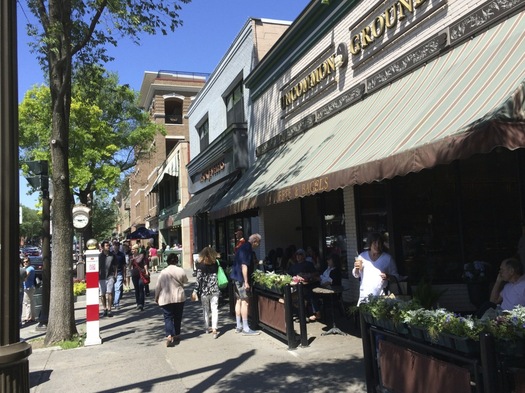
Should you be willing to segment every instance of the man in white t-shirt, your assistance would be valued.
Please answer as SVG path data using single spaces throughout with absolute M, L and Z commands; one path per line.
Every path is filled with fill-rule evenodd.
M 521 262 L 513 257 L 502 261 L 497 279 L 491 293 L 490 301 L 496 304 L 500 304 L 503 310 L 511 310 L 518 305 L 525 306 L 525 274 L 524 276 Z

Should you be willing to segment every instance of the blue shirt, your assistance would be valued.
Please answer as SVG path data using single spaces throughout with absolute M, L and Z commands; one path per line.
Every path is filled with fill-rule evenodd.
M 26 268 L 27 276 L 26 280 L 24 282 L 24 289 L 29 289 L 35 286 L 35 283 L 36 275 L 34 267 L 30 265 Z
M 252 246 L 250 242 L 246 242 L 242 244 L 235 254 L 234 262 L 230 276 L 231 279 L 240 282 L 244 282 L 244 278 L 242 274 L 242 265 L 246 265 L 250 268 L 252 261 Z

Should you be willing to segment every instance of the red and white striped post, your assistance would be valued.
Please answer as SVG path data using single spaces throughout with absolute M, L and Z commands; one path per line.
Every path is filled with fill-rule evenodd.
M 97 248 L 97 242 L 88 241 L 88 249 L 85 253 L 86 259 L 86 339 L 84 343 L 85 346 L 98 345 L 102 343 L 100 335 L 99 314 L 99 259 L 98 261 L 99 252 Z M 90 246 L 93 247 L 95 248 L 90 250 Z

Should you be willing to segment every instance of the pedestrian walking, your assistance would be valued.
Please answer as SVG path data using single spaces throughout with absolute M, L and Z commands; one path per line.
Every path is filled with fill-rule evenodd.
M 154 273 L 157 273 L 158 271 L 159 260 L 158 255 L 158 251 L 154 246 L 153 241 L 150 241 L 149 244 L 148 255 L 149 253 L 149 261 L 150 261 L 149 265 Z
M 110 245 L 109 241 L 103 241 L 101 246 L 103 251 L 99 255 L 99 294 L 104 311 L 103 316 L 113 317 L 112 316 L 113 295 L 116 277 L 117 263 L 116 257 L 110 250 Z
M 27 276 L 27 272 L 24 266 L 24 259 L 19 258 L 19 266 L 20 264 L 19 273 L 19 280 L 20 278 L 19 285 L 19 311 L 20 321 L 22 321 L 23 304 L 24 292 L 24 282 Z
M 211 247 L 206 247 L 199 252 L 199 262 L 197 265 L 195 288 L 192 295 L 192 300 L 196 300 L 200 299 L 202 304 L 204 321 L 204 328 L 206 333 L 212 333 L 214 340 L 218 337 L 219 333 L 217 329 L 218 323 L 218 309 L 219 297 L 221 293 L 219 288 L 217 279 L 218 265 L 218 253 Z M 210 324 L 210 317 L 211 319 L 211 327 Z
M 24 267 L 26 272 L 26 276 L 23 284 L 24 290 L 23 301 L 22 324 L 25 325 L 30 323 L 35 322 L 35 306 L 33 298 L 34 297 L 36 280 L 36 273 L 34 267 L 31 265 L 29 257 L 26 256 L 24 259 Z
M 234 290 L 236 301 L 235 307 L 236 321 L 236 328 L 235 332 L 248 336 L 259 335 L 260 331 L 250 329 L 248 321 L 248 317 L 249 303 L 251 295 L 251 288 L 250 279 L 254 266 L 254 262 L 253 249 L 258 247 L 261 241 L 261 236 L 258 234 L 252 234 L 246 242 L 242 244 L 235 254 L 234 262 L 230 276 L 234 284 Z
M 166 337 L 166 346 L 170 347 L 179 343 L 180 339 L 182 317 L 184 308 L 184 303 L 186 299 L 184 291 L 184 285 L 188 283 L 188 278 L 185 272 L 181 267 L 177 266 L 178 258 L 176 254 L 170 254 L 167 259 L 168 266 L 162 270 L 158 278 L 155 290 L 155 301 L 162 308 L 164 319 L 164 325 Z
M 131 250 L 132 254 L 130 260 L 131 258 L 131 276 L 134 287 L 135 292 L 136 304 L 136 308 L 141 311 L 144 309 L 145 297 L 145 285 L 141 277 L 141 273 L 146 276 L 150 276 L 147 268 L 147 264 L 145 260 L 144 254 L 140 252 L 140 248 L 138 244 L 133 245 Z
M 121 250 L 120 246 L 120 242 L 117 240 L 113 242 L 114 252 L 116 260 L 116 278 L 114 290 L 113 309 L 120 309 L 120 301 L 122 297 L 125 277 L 126 275 L 126 256 Z

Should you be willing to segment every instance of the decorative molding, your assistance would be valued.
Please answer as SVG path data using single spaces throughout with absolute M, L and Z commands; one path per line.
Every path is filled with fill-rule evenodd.
M 450 31 L 450 41 L 451 45 L 466 38 L 470 38 L 474 34 L 480 30 L 487 28 L 496 21 L 504 17 L 525 6 L 525 0 L 493 0 L 479 7 L 464 17 L 456 23 L 452 24 L 449 29 Z
M 445 48 L 447 41 L 447 33 L 442 33 L 428 40 L 413 50 L 366 79 L 366 92 L 369 93 L 389 83 L 426 62 L 433 57 L 439 54 L 441 49 Z
M 319 122 L 331 116 L 354 103 L 358 100 L 362 98 L 365 90 L 365 84 L 360 84 L 353 87 L 333 100 L 323 107 L 316 111 L 316 122 Z
M 353 87 L 328 103 L 314 113 L 307 116 L 286 129 L 281 133 L 275 136 L 257 147 L 256 154 L 258 157 L 279 146 L 299 135 L 305 132 L 309 129 L 344 109 L 357 101 L 363 96 L 365 88 L 365 84 L 360 84 Z

